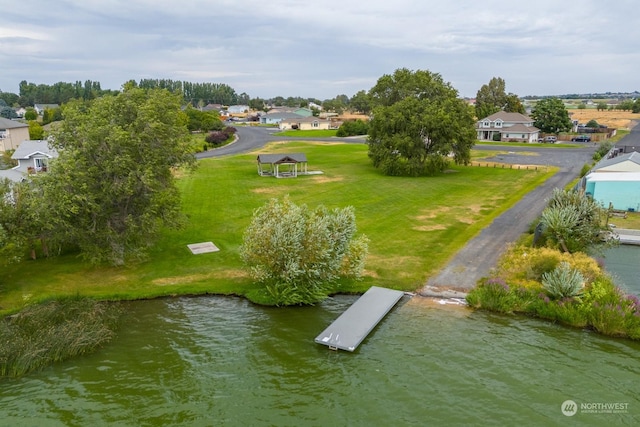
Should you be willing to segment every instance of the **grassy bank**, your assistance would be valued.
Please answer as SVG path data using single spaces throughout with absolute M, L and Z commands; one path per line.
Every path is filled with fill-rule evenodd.
M 190 221 L 182 230 L 166 232 L 152 250 L 148 262 L 121 268 L 88 266 L 72 255 L 29 261 L 9 266 L 0 273 L 0 314 L 15 312 L 30 303 L 62 296 L 81 295 L 99 299 L 136 299 L 170 295 L 201 294 L 244 294 L 255 287 L 242 265 L 238 251 L 244 229 L 249 224 L 253 211 L 271 198 L 289 194 L 295 203 L 305 203 L 312 207 L 322 203 L 329 208 L 354 205 L 359 231 L 371 239 L 364 281 L 341 282 L 339 292 L 361 292 L 374 285 L 411 291 L 423 285 L 429 276 L 444 266 L 449 258 L 492 220 L 552 174 L 550 170 L 520 170 L 466 167 L 455 167 L 441 176 L 425 178 L 404 178 L 383 176 L 372 167 L 364 144 L 311 143 L 293 142 L 268 146 L 264 152 L 305 152 L 309 161 L 309 169 L 323 171 L 322 175 L 311 175 L 290 179 L 259 177 L 256 172 L 255 153 L 202 160 L 198 170 L 180 178 L 184 209 Z M 211 241 L 220 248 L 220 252 L 192 255 L 187 248 L 187 244 Z

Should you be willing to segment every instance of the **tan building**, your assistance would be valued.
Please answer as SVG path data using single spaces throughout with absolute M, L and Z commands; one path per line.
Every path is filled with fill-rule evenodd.
M 295 130 L 327 130 L 332 128 L 332 124 L 330 120 L 322 119 L 313 116 L 311 117 L 305 117 L 282 119 L 284 120 L 280 121 L 279 128 L 282 130 L 294 129 Z
M 15 150 L 22 141 L 29 140 L 29 128 L 27 124 L 20 122 L 0 117 L 0 152 L 11 150 Z

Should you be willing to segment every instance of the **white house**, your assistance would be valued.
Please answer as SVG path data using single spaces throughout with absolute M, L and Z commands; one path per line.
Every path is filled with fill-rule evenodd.
M 12 169 L 23 174 L 46 172 L 50 160 L 58 157 L 57 151 L 49 146 L 49 141 L 45 140 L 25 140 L 18 146 L 11 158 L 18 161 L 18 165 Z
M 519 113 L 515 113 L 500 111 L 478 121 L 476 125 L 477 139 L 481 141 L 524 142 L 530 143 L 538 141 L 539 131 L 534 125 L 534 120 L 528 116 Z

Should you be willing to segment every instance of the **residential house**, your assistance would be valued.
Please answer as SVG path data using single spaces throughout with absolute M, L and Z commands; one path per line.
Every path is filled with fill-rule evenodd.
M 246 117 L 251 108 L 247 105 L 232 105 L 227 108 L 227 112 L 230 116 L 237 117 Z
M 581 185 L 585 192 L 606 207 L 610 206 L 618 210 L 640 211 L 640 153 L 634 152 L 618 155 L 615 148 L 609 155 L 594 166 L 588 175 L 583 178 Z
M 294 129 L 301 130 L 327 130 L 332 128 L 332 122 L 326 119 L 322 119 L 313 116 L 309 117 L 290 118 L 281 120 L 278 127 L 282 130 Z
M 45 140 L 24 140 L 18 147 L 11 158 L 18 161 L 18 165 L 12 169 L 24 174 L 46 172 L 50 160 L 58 157 L 57 151 L 49 146 L 49 141 Z
M 20 107 L 15 110 L 15 111 L 18 116 L 18 117 L 23 118 L 27 110 L 23 107 Z
M 43 115 L 44 111 L 48 109 L 54 109 L 59 108 L 59 104 L 34 104 L 34 108 L 38 115 Z
M 28 124 L 0 117 L 0 151 L 15 150 L 22 141 L 29 139 L 29 129 Z
M 499 111 L 477 122 L 476 127 L 477 135 L 477 139 L 482 141 L 523 142 L 531 143 L 538 141 L 539 131 L 534 125 L 534 120 L 528 116 L 518 113 Z
M 304 118 L 298 114 L 287 112 L 282 113 L 270 113 L 264 114 L 259 117 L 260 124 L 270 124 L 279 125 L 282 120 L 291 119 L 299 119 Z

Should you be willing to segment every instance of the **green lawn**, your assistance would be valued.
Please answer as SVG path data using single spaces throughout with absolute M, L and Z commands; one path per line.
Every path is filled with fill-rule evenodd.
M 335 137 L 338 130 L 289 130 L 275 133 L 272 135 L 279 136 L 295 137 L 314 138 L 322 138 Z
M 454 167 L 449 172 L 437 177 L 409 178 L 383 176 L 370 165 L 365 144 L 317 143 L 292 142 L 272 145 L 264 150 L 270 152 L 305 152 L 309 161 L 309 170 L 323 170 L 323 175 L 311 175 L 285 179 L 258 176 L 255 163 L 255 154 L 200 160 L 198 170 L 180 178 L 184 209 L 190 220 L 183 230 L 166 232 L 152 250 L 149 262 L 123 268 L 89 267 L 73 255 L 14 264 L 0 272 L 0 314 L 14 311 L 31 301 L 38 301 L 61 295 L 86 295 L 103 299 L 133 299 L 172 295 L 215 293 L 240 295 L 255 287 L 243 268 L 238 251 L 244 230 L 251 220 L 252 212 L 271 198 L 289 194 L 294 202 L 307 204 L 312 207 L 322 204 L 330 208 L 354 205 L 359 231 L 371 239 L 365 278 L 359 282 L 344 281 L 338 290 L 344 292 L 362 292 L 372 285 L 412 291 L 423 285 L 429 276 L 444 266 L 450 257 L 499 214 L 552 174 L 551 170 L 530 171 L 473 167 Z M 186 244 L 213 241 L 221 250 L 215 253 L 191 255 Z

